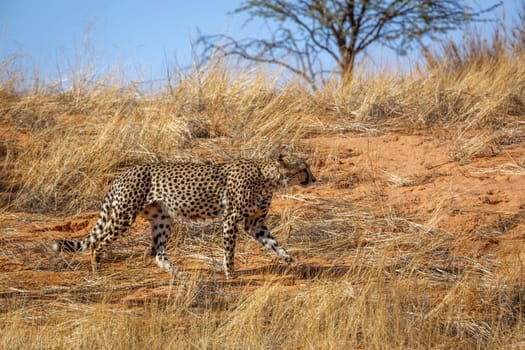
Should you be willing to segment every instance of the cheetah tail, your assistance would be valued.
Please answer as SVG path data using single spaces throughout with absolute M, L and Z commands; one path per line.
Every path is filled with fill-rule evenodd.
M 59 252 L 73 252 L 84 251 L 88 249 L 92 242 L 94 242 L 103 230 L 105 226 L 108 219 L 110 210 L 112 197 L 109 192 L 105 197 L 103 203 L 97 222 L 95 226 L 91 231 L 87 237 L 80 241 L 76 241 L 64 239 L 53 242 L 52 247 L 53 250 Z
M 84 247 L 84 241 L 75 241 L 63 239 L 58 241 L 53 242 L 52 247 L 53 250 L 59 252 L 73 252 L 82 251 L 86 249 L 88 247 Z

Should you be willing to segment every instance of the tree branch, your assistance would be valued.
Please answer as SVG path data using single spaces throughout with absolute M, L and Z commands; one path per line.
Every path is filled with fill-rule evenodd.
M 200 37 L 198 42 L 204 45 L 205 52 L 219 52 L 228 56 L 235 56 L 250 61 L 281 66 L 304 79 L 315 89 L 317 81 L 328 71 L 323 66 L 323 54 L 336 64 L 342 74 L 351 73 L 357 56 L 366 51 L 370 45 L 378 44 L 391 48 L 400 53 L 404 52 L 414 42 L 418 42 L 425 37 L 433 38 L 450 30 L 460 28 L 464 23 L 487 21 L 483 16 L 501 5 L 501 1 L 480 10 L 475 11 L 461 0 L 276 0 L 246 0 L 233 13 L 248 13 L 250 16 L 247 22 L 261 18 L 277 25 L 271 33 L 269 39 L 251 39 L 237 40 L 227 35 L 216 35 Z

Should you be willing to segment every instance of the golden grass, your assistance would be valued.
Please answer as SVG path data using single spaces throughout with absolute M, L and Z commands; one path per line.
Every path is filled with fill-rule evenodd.
M 113 272 L 96 276 L 87 271 L 88 262 L 53 255 L 47 246 L 2 238 L 2 258 L 33 267 L 35 275 L 50 273 L 59 280 L 42 285 L 27 279 L 1 279 L 0 347 L 12 349 L 43 348 L 160 349 L 171 348 L 226 349 L 396 349 L 519 348 L 525 344 L 525 287 L 519 271 L 500 272 L 489 255 L 460 253 L 455 249 L 469 238 L 438 230 L 440 204 L 430 218 L 400 216 L 385 202 L 357 203 L 336 198 L 313 201 L 289 193 L 286 198 L 301 201 L 301 209 L 285 209 L 279 217 L 269 217 L 277 235 L 294 246 L 293 254 L 300 257 L 298 266 L 290 269 L 269 266 L 257 270 L 263 277 L 254 281 L 226 282 L 214 273 L 192 273 L 190 278 L 170 284 L 139 263 L 146 238 L 126 237 Z M 0 74 L 9 77 L 0 83 L 1 187 L 3 212 L 27 211 L 63 214 L 96 209 L 109 183 L 120 170 L 139 162 L 186 159 L 212 161 L 241 157 L 263 157 L 283 150 L 308 154 L 300 145 L 300 139 L 320 133 L 358 131 L 369 135 L 397 129 L 407 133 L 436 128 L 451 143 L 450 160 L 466 163 L 515 135 L 525 111 L 525 71 L 522 54 L 503 51 L 486 59 L 451 65 L 448 60 L 429 57 L 426 66 L 408 73 L 363 74 L 342 89 L 334 81 L 315 93 L 298 83 L 283 84 L 277 78 L 261 72 L 229 70 L 219 62 L 182 76 L 162 90 L 145 92 L 133 85 L 121 84 L 110 76 L 94 81 L 80 75 L 69 88 L 37 84 L 21 89 L 22 74 Z M 199 228 L 181 244 L 173 243 L 170 256 L 192 260 L 212 271 L 220 257 L 220 238 Z M 372 155 L 359 176 L 386 181 L 393 187 L 413 186 L 414 179 L 379 171 Z M 474 171 L 478 173 L 523 174 L 523 159 L 514 164 Z M 315 152 L 310 155 L 315 167 L 322 168 L 327 160 Z M 321 180 L 328 183 L 352 182 L 330 173 Z M 241 249 L 237 255 L 241 261 L 247 253 Z M 272 268 L 278 269 L 280 278 L 270 274 Z M 314 259 L 324 259 L 330 263 L 320 264 Z M 7 62 L 0 69 L 9 70 Z
M 288 349 L 325 348 L 404 349 L 453 348 L 518 348 L 523 345 L 525 296 L 523 281 L 513 274 L 497 274 L 489 262 L 464 256 L 450 255 L 451 237 L 445 234 L 427 235 L 402 224 L 397 225 L 398 233 L 386 231 L 387 224 L 380 218 L 369 217 L 357 224 L 367 226 L 370 230 L 383 227 L 384 232 L 363 232 L 369 243 L 349 249 L 347 234 L 331 222 L 324 229 L 333 233 L 310 255 L 331 256 L 333 245 L 339 245 L 338 258 L 352 259 L 352 265 L 318 266 L 306 263 L 280 273 L 283 277 L 237 283 L 224 281 L 215 274 L 194 274 L 173 284 L 150 269 L 145 269 L 132 254 L 137 239 L 125 243 L 125 250 L 130 254 L 121 267 L 97 276 L 85 271 L 87 260 L 74 278 L 62 276 L 51 285 L 39 286 L 21 286 L 21 281 L 13 283 L 9 293 L 2 289 L 3 302 L 0 309 L 0 347 L 12 349 L 63 348 L 131 349 L 140 348 L 257 349 L 280 348 Z M 54 261 L 42 254 L 41 270 L 58 272 Z M 318 226 L 306 223 L 302 229 L 317 230 Z M 199 248 L 189 243 L 190 250 Z M 211 242 L 212 247 L 220 242 Z

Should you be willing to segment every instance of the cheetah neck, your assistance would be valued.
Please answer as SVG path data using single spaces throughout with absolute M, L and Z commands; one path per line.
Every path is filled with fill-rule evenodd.
M 264 160 L 266 161 L 261 161 L 260 168 L 261 173 L 267 183 L 275 189 L 279 188 L 286 187 L 287 183 L 286 178 L 282 173 L 278 162 L 274 160 Z

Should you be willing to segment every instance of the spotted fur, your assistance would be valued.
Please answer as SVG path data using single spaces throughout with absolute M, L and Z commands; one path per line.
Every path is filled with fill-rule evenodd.
M 140 165 L 129 169 L 115 179 L 104 199 L 96 226 L 84 240 L 78 241 L 62 240 L 52 244 L 55 251 L 75 252 L 90 249 L 93 270 L 97 270 L 102 250 L 128 229 L 138 214 L 144 215 L 152 227 L 152 238 L 151 255 L 155 257 L 158 265 L 176 275 L 181 274 L 168 259 L 166 255 L 166 247 L 173 224 L 173 218 L 177 215 L 192 219 L 222 218 L 224 239 L 224 268 L 226 277 L 232 276 L 234 269 L 234 252 L 239 224 L 265 247 L 271 250 L 286 262 L 291 262 L 292 258 L 279 244 L 269 231 L 265 221 L 274 191 L 281 187 L 299 184 L 305 186 L 317 181 L 309 167 L 303 160 L 293 156 L 280 156 L 276 159 L 254 160 L 237 160 L 219 164 L 179 163 L 160 163 Z

